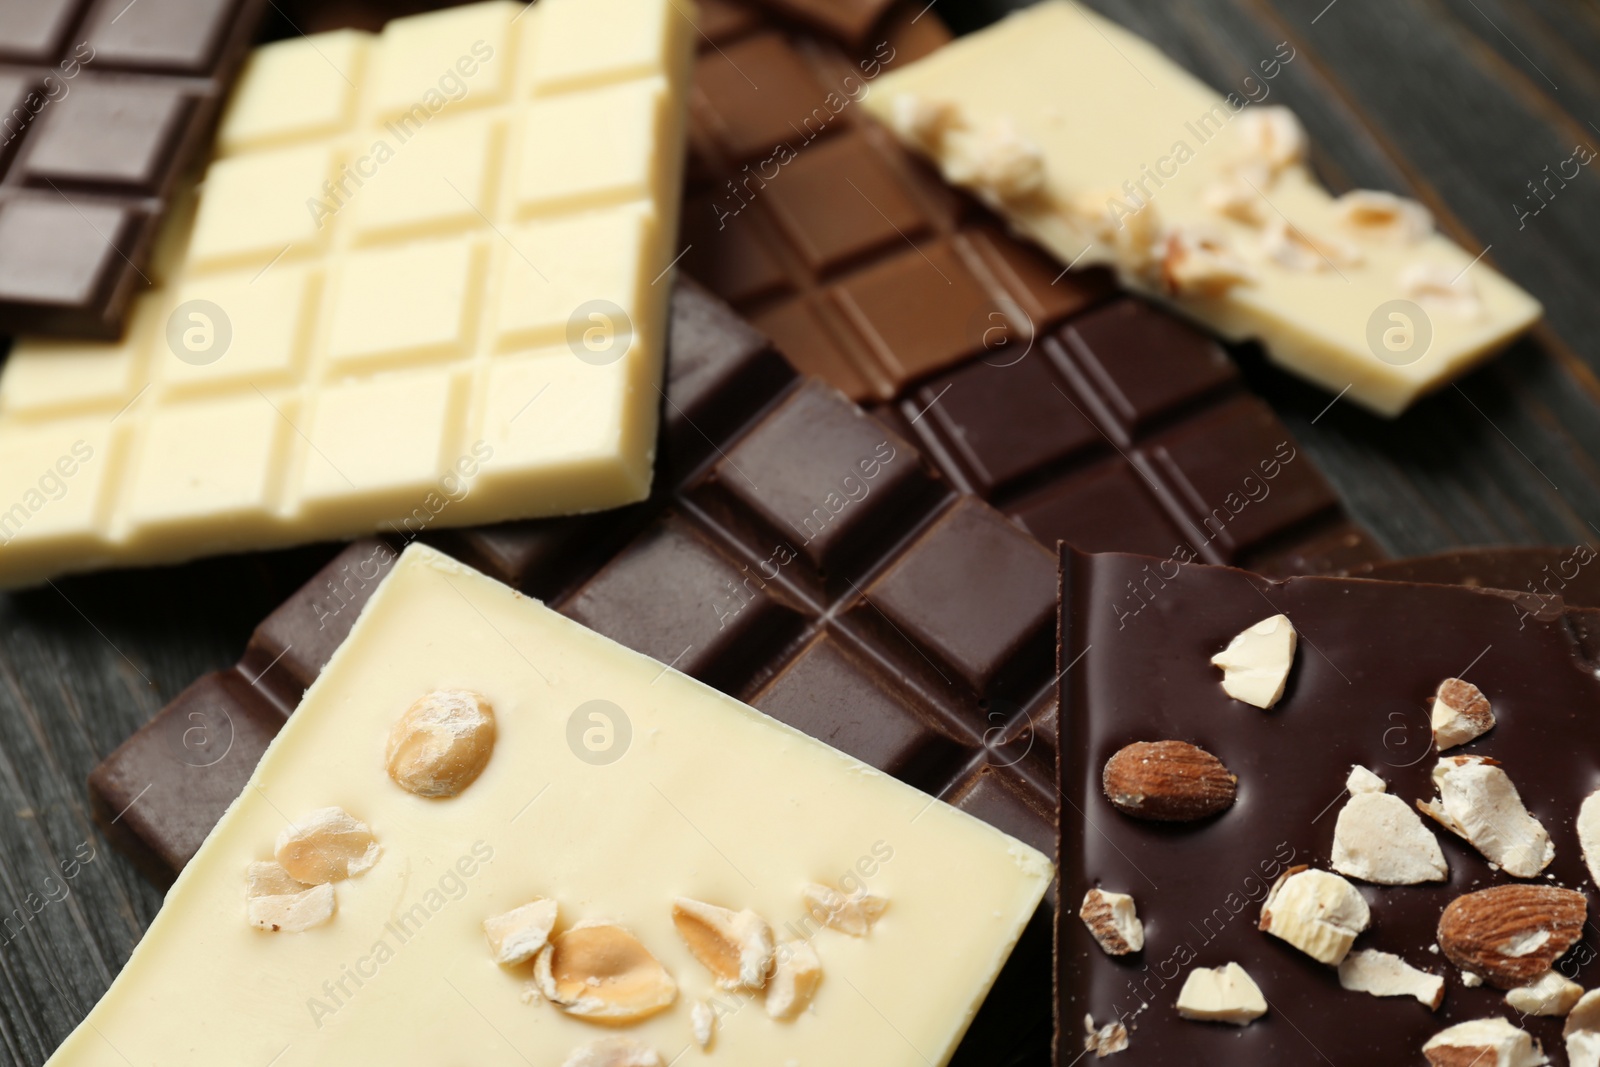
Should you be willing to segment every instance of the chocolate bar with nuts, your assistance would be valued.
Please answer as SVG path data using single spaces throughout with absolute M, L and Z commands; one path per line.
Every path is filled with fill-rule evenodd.
M 1564 1042 L 1600 1040 L 1590 1009 L 1566 1014 L 1600 975 L 1583 921 L 1600 855 L 1600 804 L 1592 725 L 1600 711 L 1600 612 L 1553 603 L 1531 614 L 1522 593 L 1480 588 L 1324 577 L 1271 580 L 1236 569 L 1063 549 L 1059 655 L 1061 808 L 1057 1063 L 1068 1064 L 1092 1048 L 1131 1066 L 1176 1062 L 1430 1064 L 1534 1064 L 1535 1041 L 1557 1056 Z M 1122 609 L 1128 586 L 1150 577 L 1148 609 L 1131 616 Z

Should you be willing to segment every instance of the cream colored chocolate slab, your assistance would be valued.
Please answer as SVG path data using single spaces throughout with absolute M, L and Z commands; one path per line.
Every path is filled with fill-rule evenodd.
M 1346 221 L 1351 202 L 1333 199 L 1304 166 L 1302 149 L 1270 162 L 1257 135 L 1284 129 L 1303 143 L 1303 134 L 1286 109 L 1251 104 L 1241 91 L 1224 100 L 1140 37 L 1068 0 L 1046 0 L 880 79 L 866 105 L 913 147 L 936 158 L 950 181 L 972 188 L 1064 263 L 1114 265 L 1125 283 L 1168 301 L 1229 339 L 1261 339 L 1274 361 L 1381 414 L 1393 415 L 1491 355 L 1541 316 L 1537 300 L 1434 230 L 1427 216 L 1411 238 Z M 1181 245 L 1206 236 L 1249 278 L 1229 286 L 1210 270 L 1175 281 L 1170 260 L 1175 236 Z M 1261 56 L 1262 72 L 1278 76 L 1293 56 Z M 1271 80 L 1250 79 L 1256 97 Z M 1441 291 L 1416 283 L 1431 277 Z
M 644 498 L 650 486 L 676 215 L 693 26 L 678 0 L 544 0 L 531 7 L 503 0 L 396 20 L 379 35 L 345 31 L 267 45 L 253 53 L 228 109 L 194 209 L 164 234 L 163 272 L 136 304 L 125 340 L 111 345 L 20 339 L 0 377 L 0 587 L 107 565 L 142 564 L 386 530 L 465 524 L 602 509 Z
M 634 1038 L 677 1064 L 920 1067 L 945 1063 L 1053 876 L 1049 860 L 1017 840 L 591 631 L 430 549 L 410 547 L 259 765 L 250 784 L 176 882 L 161 911 L 110 990 L 49 1062 L 56 1067 L 387 1064 L 559 1067 L 578 1044 L 612 1035 Z M 583 920 L 614 920 L 631 930 L 679 984 L 669 1009 L 631 1027 L 600 1027 L 523 996 L 534 965 L 497 966 L 480 924 L 541 896 L 559 902 L 558 934 Z M 368 872 L 334 885 L 338 908 L 330 921 L 302 933 L 266 933 L 246 923 L 245 869 L 268 858 L 288 821 L 333 805 L 370 824 L 383 852 Z M 765 916 L 784 940 L 806 932 L 824 973 L 811 1006 L 792 1021 L 770 1019 L 761 1001 L 718 991 L 675 931 L 670 908 L 678 895 Z M 385 772 L 385 742 L 391 727 L 418 697 L 437 689 L 475 689 L 493 706 L 499 738 L 482 774 L 454 799 L 429 800 L 401 790 Z M 852 878 L 889 905 L 865 938 L 806 924 L 802 887 Z M 610 701 L 630 729 L 590 740 L 615 761 L 599 763 L 568 723 L 589 701 Z M 710 1052 L 692 1046 L 691 1012 L 706 997 L 725 1005 Z

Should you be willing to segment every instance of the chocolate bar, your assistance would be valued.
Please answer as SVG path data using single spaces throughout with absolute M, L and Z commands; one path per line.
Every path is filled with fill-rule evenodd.
M 490 1066 L 657 1067 L 695 1050 L 732 1064 L 946 1064 L 1055 875 L 1047 856 L 663 666 L 585 628 L 427 546 L 407 547 L 226 815 L 182 874 L 111 988 L 50 1059 L 54 1067 L 103 1067 L 112 1048 L 129 1062 L 250 1063 L 268 1046 L 312 1062 L 353 1061 L 423 1067 L 466 1060 Z
M 391 21 L 378 36 L 349 31 L 277 42 L 255 50 L 230 101 L 187 240 L 166 283 L 141 293 L 126 339 L 114 345 L 18 340 L 0 374 L 0 501 L 20 502 L 0 516 L 0 588 L 24 585 L 73 571 L 366 535 L 419 514 L 452 525 L 599 510 L 642 499 L 649 491 L 670 290 L 663 280 L 673 258 L 693 27 L 669 0 L 495 0 Z M 35 483 L 64 456 L 82 461 L 66 501 L 46 502 Z
M 1349 576 L 1412 582 L 1460 585 L 1505 590 L 1518 594 L 1518 602 L 1533 612 L 1546 610 L 1560 603 L 1568 607 L 1600 608 L 1600 569 L 1590 565 L 1596 561 L 1595 548 L 1586 544 L 1567 547 L 1541 547 L 1519 546 L 1456 549 L 1428 556 L 1366 562 L 1349 568 Z
M 1061 270 L 907 153 L 858 105 L 885 70 L 933 52 L 950 38 L 934 14 L 911 3 L 894 8 L 871 43 L 849 52 L 735 0 L 702 3 L 702 43 L 691 104 L 691 161 L 684 211 L 685 267 L 769 334 L 795 365 L 863 401 L 922 450 L 959 489 L 981 496 L 1048 546 L 1063 539 L 1090 550 L 1134 550 L 1245 565 L 1273 573 L 1323 572 L 1383 557 L 1382 548 L 1342 513 L 1336 497 L 1263 403 L 1246 393 L 1222 346 L 1168 314 L 1120 293 L 1109 273 Z M 759 71 L 759 91 L 745 76 Z
M 1334 199 L 1307 167 L 1308 137 L 1289 109 L 1211 90 L 1138 35 L 1068 0 L 1045 0 L 886 76 L 862 106 L 887 122 L 906 145 L 936 161 L 951 182 L 971 190 L 1063 263 L 1108 264 L 1129 287 L 1158 296 L 1231 339 L 1259 339 L 1273 361 L 1350 400 L 1390 417 L 1501 349 L 1543 314 L 1539 301 L 1437 231 L 1427 208 L 1384 191 L 1354 190 Z M 1295 57 L 1294 47 L 1286 41 L 1258 64 L 1265 80 L 1275 78 Z
M 110 339 L 119 336 L 133 295 L 149 283 L 157 231 L 172 209 L 180 184 L 205 155 L 222 105 L 267 6 L 266 0 L 5 0 L 0 3 L 0 334 L 32 333 Z
M 1127 1043 L 1118 1063 L 1321 1061 L 1381 1065 L 1421 1062 L 1446 1063 L 1463 1042 L 1526 1047 L 1504 1024 L 1442 1033 L 1471 1019 L 1497 1018 L 1556 1050 L 1563 1042 L 1562 1018 L 1532 1013 L 1529 989 L 1507 994 L 1552 967 L 1554 996 L 1596 982 L 1595 952 L 1557 916 L 1591 880 L 1573 823 L 1595 783 L 1591 722 L 1600 711 L 1598 613 L 1569 607 L 1531 616 L 1522 596 L 1488 589 L 1319 577 L 1271 581 L 1241 570 L 1062 549 L 1061 658 L 1075 665 L 1060 682 L 1061 908 L 1058 928 L 1059 1064 L 1075 1062 L 1085 1049 Z M 1236 777 L 1232 806 L 1201 821 L 1158 822 L 1126 813 L 1126 771 L 1109 764 L 1129 744 L 1198 745 Z M 1535 890 L 1551 933 L 1516 966 L 1464 949 L 1449 916 L 1495 904 L 1475 892 L 1510 885 Z M 1288 674 L 1281 698 L 1246 702 L 1229 697 L 1215 660 Z M 1498 844 L 1472 829 L 1471 805 L 1448 782 L 1458 773 L 1475 774 L 1505 807 Z M 1240 966 L 1262 999 L 1254 1008 L 1234 979 L 1207 1008 L 1179 1005 L 1191 973 Z M 1298 649 L 1240 653 L 1244 631 L 1282 614 L 1299 635 Z M 1125 893 L 1143 926 L 1141 948 L 1114 940 L 1108 911 L 1079 902 L 1110 906 Z M 1327 939 L 1306 938 L 1304 904 L 1314 897 L 1329 904 Z M 1368 814 L 1377 807 L 1389 813 L 1383 857 L 1376 856 Z M 1178 800 L 1188 787 L 1163 780 L 1148 794 Z M 1520 787 L 1516 819 L 1505 786 Z M 1130 612 L 1130 584 L 1147 599 Z
M 1054 841 L 1052 638 L 1055 566 L 1050 552 L 982 500 L 954 488 L 915 445 L 817 380 L 799 376 L 765 339 L 692 281 L 680 280 L 675 294 L 656 488 L 650 501 L 598 515 L 451 531 L 411 530 L 489 574 L 598 630 L 735 696 L 1044 850 Z M 338 646 L 395 555 L 395 544 L 367 540 L 352 546 L 259 626 L 239 665 L 197 681 L 98 767 L 89 781 L 96 815 L 105 831 L 160 881 L 185 865 L 244 783 L 262 752 Z M 1230 366 L 1208 342 L 1150 347 L 1148 328 L 1194 333 L 1138 302 L 1110 305 L 1108 326 L 1087 332 L 1103 363 L 1136 382 L 1147 370 L 1186 382 Z M 1048 1045 L 1049 914 L 1037 916 L 977 1028 L 974 1049 Z M 1161 545 L 1169 527 L 1133 512 L 1106 536 Z M 1323 484 L 1302 459 L 1277 473 L 1284 487 Z M 1221 469 L 1250 471 L 1255 454 L 1240 450 Z M 1223 434 L 1211 447 L 1226 451 L 1235 439 Z
M 656 492 L 648 502 L 594 516 L 532 521 L 463 531 L 412 530 L 490 575 L 645 653 L 703 680 L 1047 852 L 1054 847 L 1055 805 L 1048 746 L 1033 722 L 1051 716 L 1050 655 L 1054 564 L 1050 553 L 981 501 L 953 491 L 911 445 L 819 381 L 798 376 L 766 339 L 693 283 L 680 280 L 675 293 Z M 156 881 L 166 883 L 193 856 L 396 559 L 397 539 L 351 545 L 257 628 L 239 665 L 196 681 L 95 769 L 89 783 L 94 814 L 105 833 Z M 969 1035 L 965 1063 L 1037 1063 L 1048 1046 L 1049 912 L 1039 911 Z

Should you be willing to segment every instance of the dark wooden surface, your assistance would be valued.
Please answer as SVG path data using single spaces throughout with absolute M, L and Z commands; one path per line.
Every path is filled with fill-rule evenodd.
M 1421 553 L 1460 544 L 1600 542 L 1600 158 L 1588 166 L 1539 213 L 1520 226 L 1514 204 L 1533 205 L 1526 183 L 1542 178 L 1581 143 L 1600 149 L 1600 10 L 1589 0 L 1334 0 L 1201 0 L 1185 3 L 1092 0 L 1093 6 L 1152 39 L 1215 86 L 1233 86 L 1286 39 L 1298 53 L 1272 85 L 1272 99 L 1297 111 L 1316 142 L 1315 163 L 1331 186 L 1390 188 L 1422 199 L 1452 236 L 1521 283 L 1547 304 L 1546 324 L 1499 360 L 1393 422 L 1374 419 L 1341 402 L 1320 417 L 1330 398 L 1244 355 L 1253 383 L 1277 407 L 1365 523 L 1396 553 Z M 88 818 L 83 778 L 98 760 L 196 676 L 235 661 L 253 624 L 332 554 L 328 547 L 93 577 L 0 598 L 0 1064 L 40 1065 L 106 988 L 159 906 L 161 896 L 104 843 Z M 937 0 L 936 9 L 960 30 L 972 29 L 1018 5 L 999 0 Z

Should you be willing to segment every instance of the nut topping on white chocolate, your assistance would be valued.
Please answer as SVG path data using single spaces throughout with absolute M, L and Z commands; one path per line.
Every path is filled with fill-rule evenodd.
M 746 989 L 757 990 L 764 988 L 773 963 L 774 943 L 771 927 L 764 919 L 749 909 L 737 912 L 680 896 L 672 904 L 672 921 L 691 952 L 714 976 L 719 987 L 728 990 Z
M 810 1004 L 822 979 L 823 974 L 821 962 L 814 948 L 804 940 L 791 940 L 778 946 L 773 970 L 767 990 L 765 1008 L 770 1017 L 781 1020 L 794 1018 Z
M 633 1039 L 617 1037 L 595 1039 L 576 1048 L 563 1063 L 561 1067 L 662 1067 L 663 1061 L 655 1050 Z
M 628 930 L 608 921 L 588 920 L 553 938 L 535 959 L 534 977 L 542 996 L 568 1014 L 610 1024 L 631 1023 L 668 1008 L 677 996 L 677 985 L 665 968 Z
M 479 776 L 491 757 L 497 732 L 492 708 L 484 696 L 467 690 L 435 690 L 418 699 L 394 725 L 387 742 L 386 763 L 389 775 L 401 788 L 422 797 L 445 798 L 457 796 Z
M 862 890 L 848 895 L 829 886 L 812 883 L 802 888 L 802 899 L 810 915 L 824 926 L 854 937 L 865 937 L 888 907 L 888 901 L 881 897 L 869 894 Z
M 502 914 L 486 919 L 482 924 L 495 962 L 504 966 L 516 966 L 534 958 L 546 945 L 557 920 L 558 906 L 556 901 L 543 898 L 536 899 Z
M 309 886 L 343 880 L 366 872 L 378 861 L 381 849 L 370 828 L 341 808 L 329 807 L 311 811 L 278 835 L 275 848 L 276 859 L 289 876 Z

